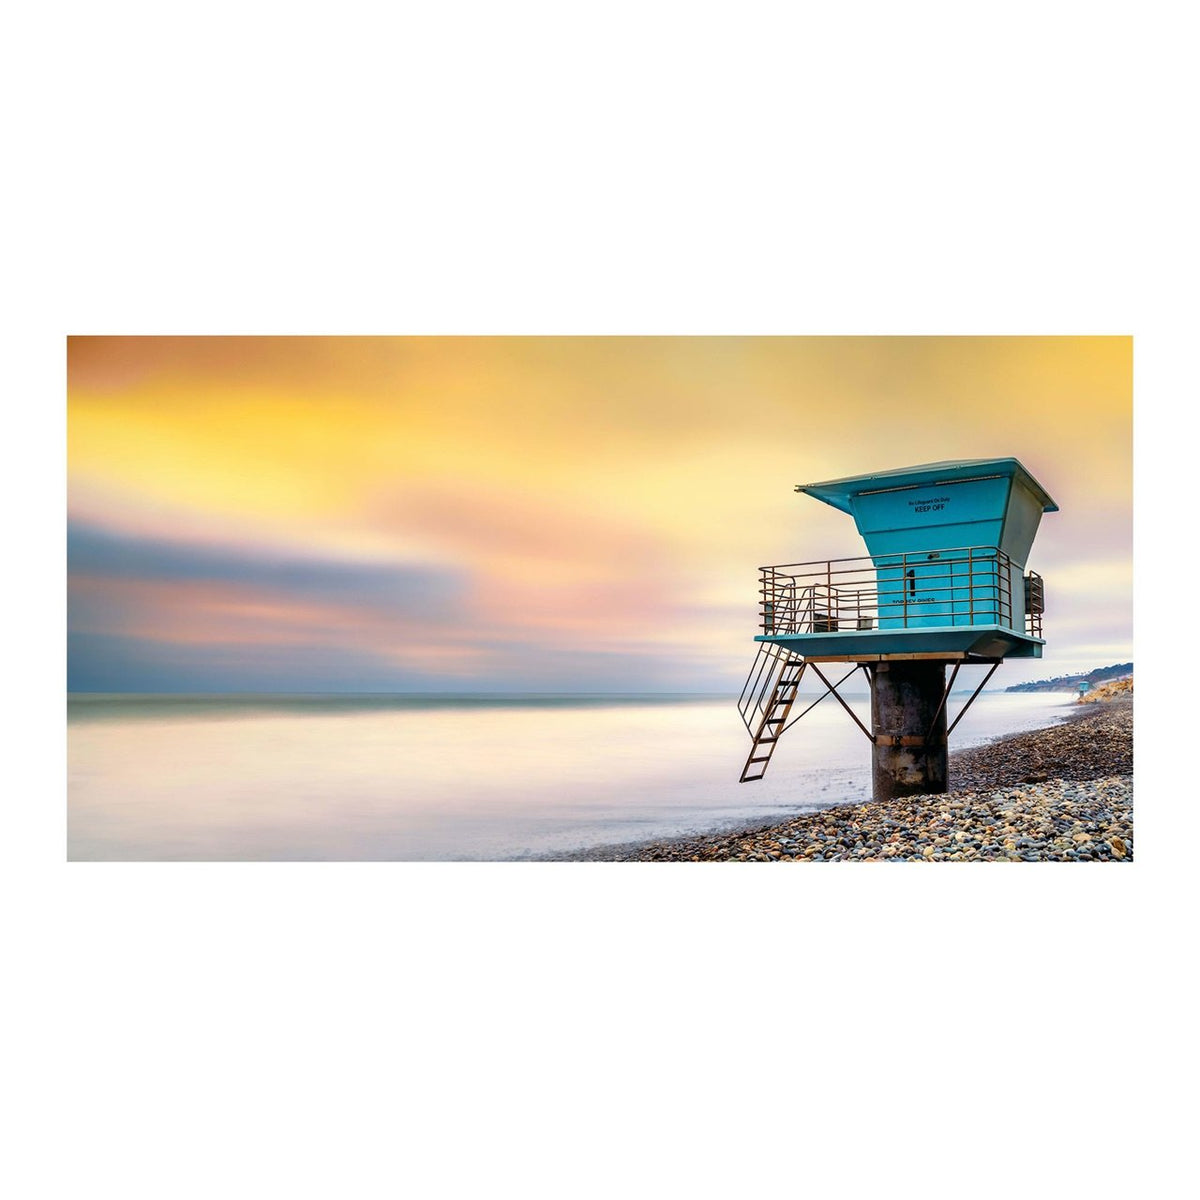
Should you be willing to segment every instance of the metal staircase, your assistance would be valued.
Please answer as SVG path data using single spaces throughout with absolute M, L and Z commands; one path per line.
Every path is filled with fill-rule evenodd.
M 787 723 L 806 665 L 805 660 L 772 643 L 762 643 L 739 699 L 739 711 L 753 740 L 749 756 L 741 774 L 740 782 L 754 781 L 762 778 Z

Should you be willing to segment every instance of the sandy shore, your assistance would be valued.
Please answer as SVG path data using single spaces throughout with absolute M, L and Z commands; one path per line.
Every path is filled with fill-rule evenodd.
M 797 816 L 784 822 L 667 841 L 596 848 L 554 858 L 579 861 L 1133 861 L 1132 700 L 1125 698 L 1102 704 L 1080 705 L 1062 724 L 1005 738 L 951 755 L 951 792 L 890 802 L 843 805 Z

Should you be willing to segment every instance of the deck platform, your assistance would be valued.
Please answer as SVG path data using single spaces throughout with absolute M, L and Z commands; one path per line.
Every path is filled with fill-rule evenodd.
M 852 630 L 820 632 L 759 634 L 755 642 L 769 642 L 807 659 L 872 662 L 889 660 L 940 659 L 947 661 L 958 659 L 1041 658 L 1044 640 L 998 624 L 893 629 Z

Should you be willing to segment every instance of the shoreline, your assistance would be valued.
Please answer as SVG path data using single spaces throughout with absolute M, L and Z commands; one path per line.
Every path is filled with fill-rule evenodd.
M 537 861 L 1132 861 L 1132 697 L 1076 706 L 1063 721 L 951 753 L 950 762 L 951 791 L 879 803 L 872 800 L 808 810 L 781 821 L 755 821 L 710 832 L 663 839 L 605 845 L 541 857 Z

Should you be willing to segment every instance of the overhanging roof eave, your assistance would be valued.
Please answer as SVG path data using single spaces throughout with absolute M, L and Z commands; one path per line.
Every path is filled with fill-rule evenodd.
M 956 482 L 990 472 L 1020 477 L 1042 502 L 1043 512 L 1058 512 L 1058 506 L 1026 468 L 1014 457 L 992 459 L 951 460 L 889 470 L 795 486 L 796 491 L 813 497 L 846 513 L 852 513 L 851 498 L 863 492 L 876 489 L 914 487 L 942 482 Z

